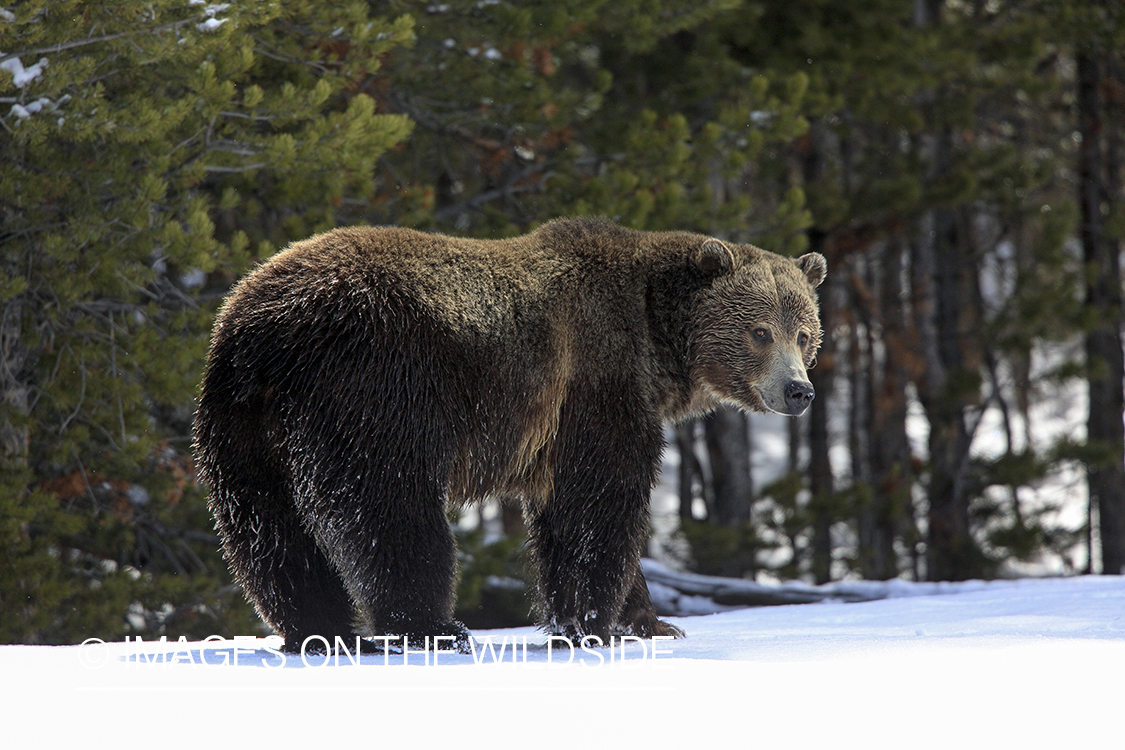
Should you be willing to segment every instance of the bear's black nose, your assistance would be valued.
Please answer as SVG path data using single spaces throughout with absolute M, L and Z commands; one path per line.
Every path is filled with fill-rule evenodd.
M 804 381 L 798 381 L 794 380 L 789 382 L 784 389 L 785 403 L 790 414 L 797 415 L 802 414 L 812 402 L 815 397 L 815 391 L 811 383 Z

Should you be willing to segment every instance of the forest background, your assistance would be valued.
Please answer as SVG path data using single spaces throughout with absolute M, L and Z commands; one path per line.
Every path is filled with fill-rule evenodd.
M 496 0 L 207 3 L 203 0 L 27 0 L 0 9 L 0 642 L 65 643 L 96 637 L 256 634 L 261 625 L 227 574 L 191 459 L 191 417 L 214 311 L 238 275 L 293 240 L 343 224 L 393 224 L 479 237 L 514 236 L 558 215 L 597 214 L 642 230 L 687 229 L 792 255 L 815 249 L 830 259 L 821 301 L 826 341 L 812 376 L 818 395 L 807 418 L 789 421 L 787 471 L 779 481 L 754 481 L 752 421 L 730 409 L 678 428 L 681 562 L 691 570 L 750 578 L 963 580 L 1046 568 L 1058 573 L 1121 573 L 1125 564 L 1125 459 L 1120 256 L 1125 235 L 1125 7 L 1115 0 Z M 527 618 L 527 604 L 495 581 L 520 581 L 518 513 L 498 508 L 504 537 L 463 532 L 459 615 L 473 627 Z M 1076 394 L 1084 409 L 1077 429 L 1052 427 Z M 1084 521 L 1065 520 L 1059 495 L 1039 491 L 1063 483 L 1062 499 L 1084 504 Z M 982 451 L 981 424 L 994 436 Z

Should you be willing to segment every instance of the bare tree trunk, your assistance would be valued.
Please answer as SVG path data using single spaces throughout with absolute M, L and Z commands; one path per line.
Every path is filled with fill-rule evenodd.
M 499 504 L 500 516 L 503 533 L 509 537 L 523 537 L 527 535 L 527 531 L 522 508 L 518 500 L 504 497 L 500 499 Z
M 1091 461 L 1087 466 L 1087 478 L 1091 505 L 1097 508 L 1100 523 L 1102 570 L 1106 573 L 1125 573 L 1125 431 L 1123 427 L 1125 368 L 1122 355 L 1120 243 L 1107 234 L 1106 220 L 1111 200 L 1120 201 L 1120 155 L 1117 164 L 1108 164 L 1102 141 L 1107 125 L 1101 91 L 1104 80 L 1102 60 L 1092 54 L 1078 54 L 1077 59 L 1077 103 L 1081 145 L 1079 151 L 1079 198 L 1082 218 L 1081 237 L 1087 274 L 1086 304 L 1094 319 L 1094 327 L 1087 332 L 1085 345 L 1088 369 L 1089 410 L 1087 424 L 1087 438 L 1090 445 L 1104 452 L 1104 459 Z M 1110 196 L 1110 185 L 1116 186 L 1117 194 Z
M 749 426 L 745 415 L 734 407 L 722 406 L 703 419 L 704 433 L 711 469 L 714 498 L 714 524 L 733 528 L 750 522 L 753 492 L 752 485 Z
M 831 461 L 828 423 L 836 360 L 832 338 L 827 334 L 816 365 L 808 374 L 817 395 L 808 412 L 808 428 L 810 454 L 808 472 L 811 498 L 810 507 L 813 523 L 812 550 L 812 571 L 817 584 L 831 581 L 831 527 L 832 523 L 831 502 L 835 489 Z M 839 283 L 831 272 L 820 292 L 820 314 L 823 328 L 827 332 L 831 331 L 835 314 L 835 289 Z M 810 232 L 810 250 L 820 252 L 825 250 L 823 234 Z
M 983 576 L 985 561 L 971 535 L 969 516 L 968 460 L 972 437 L 966 426 L 966 410 L 979 401 L 979 370 L 973 338 L 977 323 L 972 296 L 965 293 L 969 275 L 977 268 L 953 210 L 941 209 L 931 212 L 931 230 L 924 227 L 916 247 L 916 283 L 923 291 L 924 302 L 916 307 L 924 321 L 919 328 L 928 327 L 933 337 L 927 353 L 926 374 L 918 391 L 930 422 L 929 448 L 930 461 L 927 563 L 929 580 L 960 580 Z M 939 136 L 936 164 L 943 165 L 948 157 L 949 133 Z
M 871 500 L 860 524 L 860 572 L 865 578 L 884 580 L 898 576 L 898 564 L 894 544 L 896 538 L 903 538 L 906 544 L 913 535 L 913 516 L 911 503 L 912 471 L 912 455 L 906 431 L 908 366 L 911 355 L 906 344 L 908 338 L 903 283 L 903 249 L 897 238 L 892 238 L 880 248 L 879 276 L 876 280 L 879 298 L 878 307 L 881 311 L 882 355 L 871 362 L 870 417 L 870 472 Z
M 828 227 L 813 227 L 808 230 L 809 250 L 827 255 L 831 271 L 819 293 L 820 317 L 825 336 L 815 367 L 807 373 L 817 395 L 808 412 L 809 465 L 808 474 L 811 498 L 809 508 L 812 521 L 812 573 L 817 584 L 830 581 L 832 556 L 831 527 L 833 523 L 832 500 L 835 490 L 830 454 L 828 422 L 832 401 L 836 360 L 832 332 L 835 318 L 836 290 L 842 288 L 835 269 L 838 265 L 828 246 L 827 237 Z M 814 185 L 823 178 L 830 154 L 840 148 L 838 140 L 819 123 L 813 122 L 809 134 L 809 148 L 801 165 L 802 175 L 805 185 Z
M 695 488 L 697 480 L 701 488 L 705 485 L 701 466 L 695 451 L 695 429 L 698 422 L 694 419 L 690 419 L 676 425 L 674 433 L 680 460 L 678 475 L 679 518 L 684 521 L 694 520 L 693 506 L 696 495 Z
M 868 486 L 871 479 L 870 467 L 872 390 L 873 384 L 871 369 L 873 363 L 876 313 L 872 308 L 849 300 L 842 316 L 850 333 L 847 339 L 847 376 L 849 380 L 850 407 L 848 411 L 849 448 L 851 467 L 851 480 L 854 485 Z M 865 293 L 870 283 L 871 265 L 864 254 L 855 254 L 848 259 L 852 295 Z
M 972 439 L 965 422 L 968 408 L 979 402 L 980 387 L 975 335 L 980 320 L 968 284 L 975 284 L 976 260 L 970 251 L 968 236 L 955 208 L 941 207 L 923 213 L 913 247 L 912 268 L 915 321 L 925 368 L 916 384 L 930 424 L 929 446 L 930 458 L 928 497 L 927 579 L 933 580 L 955 580 L 983 576 L 985 559 L 972 538 L 969 521 L 968 459 Z M 921 136 L 921 156 L 929 162 L 929 180 L 948 180 L 953 156 L 953 135 L 949 126 L 943 125 Z M 914 0 L 914 24 L 919 27 L 940 25 L 944 0 Z
M 27 356 L 21 341 L 22 324 L 20 303 L 10 299 L 0 310 L 0 457 L 5 463 L 12 462 L 19 465 L 26 463 L 29 437 L 27 427 L 13 420 L 12 416 L 28 414 L 30 389 L 23 372 L 27 363 Z
M 795 473 L 801 470 L 801 461 L 800 459 L 803 434 L 803 421 L 798 419 L 792 419 L 788 421 L 788 452 L 787 471 L 790 473 Z

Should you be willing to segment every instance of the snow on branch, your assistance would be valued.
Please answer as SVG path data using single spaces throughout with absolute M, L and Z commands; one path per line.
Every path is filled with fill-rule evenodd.
M 13 84 L 18 88 L 22 88 L 27 84 L 42 74 L 43 69 L 48 65 L 48 59 L 44 57 L 40 59 L 37 63 L 28 68 L 24 67 L 19 57 L 9 57 L 0 62 L 0 70 L 6 70 L 12 74 L 13 78 Z
M 641 565 L 655 609 L 661 616 L 680 616 L 710 614 L 742 608 L 831 601 L 844 602 L 860 602 L 891 598 L 967 592 L 1011 582 L 1006 581 L 914 582 L 897 579 L 886 581 L 841 581 L 815 586 L 799 581 L 791 581 L 776 585 L 765 585 L 753 581 L 675 571 L 651 559 L 642 559 Z

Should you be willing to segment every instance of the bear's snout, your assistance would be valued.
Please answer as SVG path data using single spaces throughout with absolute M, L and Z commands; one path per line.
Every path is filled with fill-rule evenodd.
M 808 407 L 815 397 L 815 390 L 810 382 L 798 380 L 791 380 L 784 388 L 784 395 L 785 403 L 788 413 L 795 416 L 802 414 Z

